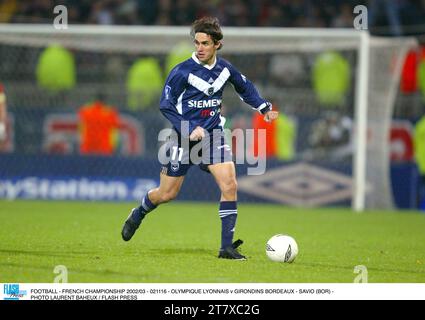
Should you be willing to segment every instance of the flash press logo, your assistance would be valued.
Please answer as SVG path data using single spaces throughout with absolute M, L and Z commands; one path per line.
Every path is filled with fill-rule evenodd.
M 27 293 L 25 290 L 20 290 L 20 285 L 18 284 L 4 284 L 4 300 L 19 300 L 19 299 L 24 297 Z

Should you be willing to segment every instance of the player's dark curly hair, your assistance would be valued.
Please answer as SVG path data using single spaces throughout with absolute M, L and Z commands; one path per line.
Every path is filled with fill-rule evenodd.
M 210 35 L 215 44 L 219 43 L 220 45 L 217 50 L 222 49 L 223 45 L 221 41 L 223 38 L 223 34 L 221 30 L 220 24 L 218 19 L 214 17 L 203 17 L 193 22 L 190 34 L 193 39 L 194 39 L 196 33 L 200 32 L 203 33 Z

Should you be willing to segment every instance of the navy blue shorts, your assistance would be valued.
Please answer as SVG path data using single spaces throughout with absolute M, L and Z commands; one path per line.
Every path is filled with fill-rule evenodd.
M 192 165 L 199 165 L 202 170 L 209 172 L 208 167 L 211 164 L 228 162 L 232 161 L 232 154 L 230 146 L 226 143 L 224 134 L 222 130 L 214 130 L 200 141 L 190 141 L 175 135 L 171 136 L 164 146 L 166 151 L 166 155 L 168 162 L 162 166 L 161 173 L 174 177 L 184 176 Z

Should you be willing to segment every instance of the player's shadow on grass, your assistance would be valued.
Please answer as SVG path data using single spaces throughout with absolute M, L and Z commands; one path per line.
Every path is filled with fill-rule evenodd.
M 3 253 L 13 255 L 21 255 L 47 257 L 66 257 L 68 258 L 78 256 L 93 255 L 96 253 L 90 252 L 84 252 L 70 251 L 62 252 L 58 250 L 59 251 L 43 251 L 21 250 L 16 250 L 0 249 L 0 254 Z
M 100 270 L 96 268 L 96 270 L 72 267 L 70 270 L 70 276 L 73 277 L 76 275 L 81 276 L 81 274 L 91 274 L 95 276 L 115 276 L 119 277 L 114 281 L 121 282 L 125 281 L 136 282 L 142 279 L 149 278 L 150 275 L 142 272 L 141 273 L 129 272 L 122 272 L 116 271 L 109 269 Z M 52 271 L 52 265 L 29 265 L 18 263 L 0 263 L 0 267 L 7 267 L 17 269 L 23 269 L 30 273 L 29 269 L 30 270 L 42 270 L 40 271 L 48 270 Z M 16 282 L 16 280 L 12 280 L 11 282 Z M 111 282 L 110 280 L 107 281 Z
M 211 252 L 213 251 L 202 248 L 158 248 L 154 249 L 149 249 L 148 255 L 152 256 L 153 255 L 161 256 L 170 255 L 201 255 L 199 254 L 205 255 L 209 255 L 213 253 Z

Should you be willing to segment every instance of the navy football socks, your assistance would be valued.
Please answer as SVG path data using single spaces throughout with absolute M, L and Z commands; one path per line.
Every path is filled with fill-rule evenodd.
M 140 206 L 135 210 L 134 209 L 133 214 L 132 216 L 134 221 L 138 223 L 140 223 L 146 214 L 150 212 L 156 208 L 157 206 L 152 203 L 149 198 L 147 193 L 142 200 L 142 202 Z
M 221 250 L 232 245 L 233 237 L 235 229 L 236 222 L 237 216 L 237 201 L 220 201 L 219 215 L 221 219 L 222 223 L 222 229 Z

